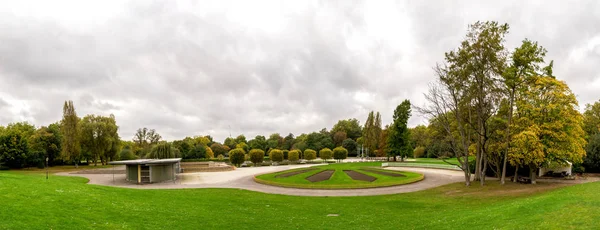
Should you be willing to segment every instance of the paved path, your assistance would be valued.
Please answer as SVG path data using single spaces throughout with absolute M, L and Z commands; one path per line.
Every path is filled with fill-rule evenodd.
M 253 180 L 254 175 L 296 168 L 310 167 L 316 165 L 294 165 L 292 166 L 260 167 L 256 168 L 239 168 L 233 171 L 223 172 L 208 172 L 181 174 L 178 181 L 141 185 L 133 184 L 125 181 L 125 174 L 81 174 L 59 173 L 56 175 L 71 176 L 79 176 L 88 178 L 90 184 L 94 184 L 139 189 L 174 189 L 197 188 L 227 188 L 242 189 L 266 193 L 301 196 L 365 196 L 391 194 L 405 193 L 424 190 L 451 183 L 459 182 L 464 180 L 464 176 L 461 171 L 457 171 L 438 169 L 390 167 L 386 169 L 392 170 L 418 172 L 424 174 L 425 179 L 419 182 L 403 185 L 388 187 L 361 189 L 342 189 L 332 190 L 287 188 L 265 185 L 257 183 Z

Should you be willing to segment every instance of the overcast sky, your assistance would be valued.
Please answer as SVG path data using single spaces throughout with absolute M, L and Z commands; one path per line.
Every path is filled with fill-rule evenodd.
M 456 48 L 464 37 L 468 25 L 478 20 L 494 20 L 511 24 L 507 44 L 511 50 L 525 38 L 537 41 L 549 50 L 547 60 L 555 60 L 555 75 L 568 83 L 582 106 L 600 99 L 600 1 L 422 1 L 399 2 L 389 1 L 171 1 L 60 1 L 0 0 L 0 125 L 24 120 L 39 126 L 61 120 L 63 101 L 73 100 L 79 117 L 88 114 L 115 115 L 123 139 L 130 140 L 138 127 L 154 128 L 167 140 L 197 135 L 211 135 L 219 141 L 230 135 L 245 134 L 248 139 L 258 134 L 269 136 L 273 132 L 298 134 L 332 127 L 340 119 L 357 118 L 363 124 L 370 110 L 381 111 L 384 124 L 390 123 L 394 107 L 406 98 L 418 106 L 425 103 L 423 95 L 429 82 L 434 80 L 432 66 L 442 61 L 444 52 Z M 413 112 L 409 126 L 427 123 L 422 116 Z

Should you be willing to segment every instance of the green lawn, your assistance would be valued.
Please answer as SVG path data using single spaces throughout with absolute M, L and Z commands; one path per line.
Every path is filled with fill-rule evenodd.
M 592 183 L 560 188 L 549 184 L 525 185 L 509 183 L 505 188 L 493 183 L 485 187 L 474 186 L 466 189 L 462 184 L 453 184 L 425 191 L 405 194 L 365 197 L 301 197 L 266 194 L 234 189 L 144 190 L 117 188 L 85 184 L 85 178 L 52 176 L 47 182 L 43 175 L 17 172 L 0 172 L 0 229 L 346 229 L 546 229 L 600 229 L 598 218 L 600 211 L 600 183 Z M 335 217 L 327 217 L 328 214 L 340 214 Z
M 405 175 L 405 177 L 396 177 L 388 176 L 362 170 L 368 167 L 381 167 L 381 162 L 365 162 L 363 163 L 340 163 L 321 166 L 312 166 L 318 170 L 315 170 L 306 172 L 284 178 L 278 178 L 275 176 L 282 174 L 295 171 L 304 170 L 307 168 L 296 169 L 273 173 L 260 175 L 255 178 L 257 182 L 276 186 L 302 188 L 326 189 L 368 188 L 399 185 L 416 182 L 423 179 L 423 175 L 421 174 L 410 172 L 402 172 L 386 170 L 386 172 L 396 172 Z M 306 178 L 314 174 L 331 169 L 336 170 L 329 180 L 317 182 L 311 182 L 305 179 Z M 366 181 L 354 180 L 346 174 L 343 170 L 353 170 L 377 178 L 375 181 L 371 182 Z

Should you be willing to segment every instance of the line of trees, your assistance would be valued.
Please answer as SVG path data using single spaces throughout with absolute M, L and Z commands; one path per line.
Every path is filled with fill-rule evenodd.
M 520 46 L 509 52 L 503 45 L 510 26 L 493 22 L 478 22 L 470 25 L 465 39 L 457 49 L 445 53 L 445 61 L 434 68 L 438 80 L 430 86 L 429 92 L 425 94 L 429 104 L 418 110 L 430 118 L 429 127 L 419 126 L 412 129 L 414 147 L 425 148 L 422 154 L 455 156 L 464 172 L 466 186 L 470 185 L 471 172 L 479 183 L 484 186 L 486 174 L 491 171 L 500 178 L 501 184 L 505 183 L 509 163 L 514 168 L 516 177 L 520 168 L 527 168 L 533 184 L 539 168 L 553 164 L 582 163 L 585 156 L 586 134 L 583 129 L 583 116 L 577 111 L 578 103 L 575 96 L 565 82 L 556 79 L 552 72 L 553 61 L 545 65 L 544 57 L 547 51 L 536 42 L 525 39 Z M 471 164 L 470 155 L 475 157 L 474 165 Z

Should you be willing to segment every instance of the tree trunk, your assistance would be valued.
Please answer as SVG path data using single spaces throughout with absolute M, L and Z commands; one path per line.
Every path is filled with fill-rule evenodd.
M 519 169 L 518 164 L 515 168 L 515 170 L 513 182 L 519 182 L 517 181 L 518 177 L 518 167 Z
M 513 110 L 514 96 L 514 90 L 513 88 L 510 97 L 509 110 L 507 127 L 506 136 L 506 149 L 504 153 L 503 166 L 502 175 L 500 180 L 500 184 L 503 185 L 505 184 L 505 180 L 507 163 L 508 153 L 510 146 L 510 139 L 511 141 L 510 134 L 510 127 L 512 119 Z
M 536 184 L 537 170 L 538 172 L 537 167 L 534 167 L 530 166 L 530 174 L 531 184 Z
M 483 186 L 485 185 L 486 172 L 487 166 L 487 156 L 486 154 L 482 154 L 483 158 L 482 160 L 483 162 L 481 174 L 480 179 L 480 185 Z

